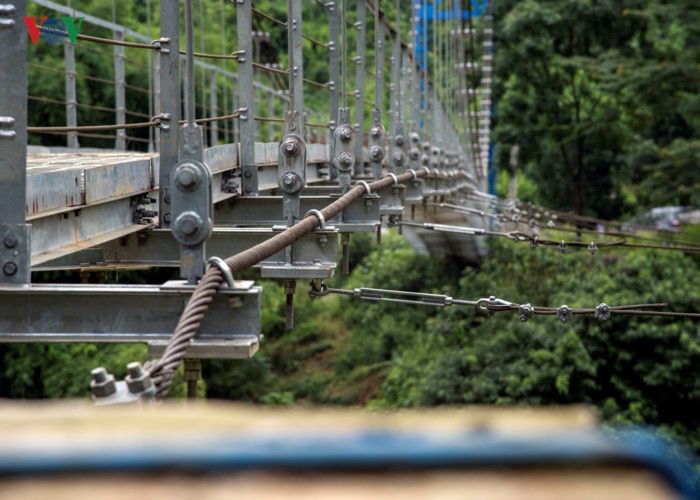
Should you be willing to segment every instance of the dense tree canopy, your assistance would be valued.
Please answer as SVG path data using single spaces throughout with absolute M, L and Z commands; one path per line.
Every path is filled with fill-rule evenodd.
M 700 52 L 700 4 L 694 1 L 618 0 L 505 0 L 496 3 L 496 87 L 497 125 L 495 131 L 499 168 L 507 173 L 510 147 L 518 144 L 520 169 L 537 187 L 533 197 L 543 204 L 609 218 L 654 205 L 688 205 L 700 203 L 700 169 L 696 168 L 700 147 L 700 131 L 698 119 L 698 91 L 700 72 L 697 63 Z

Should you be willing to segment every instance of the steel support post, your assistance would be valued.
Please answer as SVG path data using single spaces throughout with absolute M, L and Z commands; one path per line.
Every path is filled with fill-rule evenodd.
M 340 31 L 340 18 L 338 4 L 338 0 L 332 0 L 327 3 L 327 7 L 329 15 L 329 103 L 330 107 L 329 134 L 330 140 L 332 141 L 338 122 L 338 111 L 340 104 L 340 99 L 339 90 L 341 85 L 340 78 L 340 55 L 339 51 L 340 47 L 339 43 Z M 330 171 L 330 179 L 333 180 L 338 177 L 338 172 L 335 166 L 331 162 Z
M 217 74 L 216 70 L 212 69 L 210 71 L 210 115 L 212 118 L 218 116 L 217 81 Z M 214 121 L 209 124 L 210 128 L 209 130 L 210 134 L 209 143 L 210 147 L 216 146 L 218 139 L 218 122 Z
M 239 90 L 240 106 L 245 110 L 238 120 L 240 132 L 240 161 L 242 177 L 241 179 L 243 195 L 254 196 L 258 194 L 258 173 L 255 161 L 255 118 L 256 109 L 254 96 L 253 77 L 252 5 L 252 0 L 238 0 L 235 4 L 237 8 L 237 26 L 238 48 L 243 54 L 238 58 Z
M 124 47 L 115 45 L 114 50 L 115 107 L 116 109 L 116 124 L 121 125 L 126 124 L 126 102 L 125 93 L 126 89 L 125 72 L 125 60 Z M 115 149 L 122 150 L 126 150 L 126 130 L 120 129 L 116 132 Z M 124 32 L 117 30 L 113 32 L 114 40 L 124 41 Z
M 77 127 L 77 103 L 76 80 L 75 57 L 75 50 L 73 45 L 67 37 L 64 43 L 65 77 L 65 90 L 66 112 L 66 127 Z M 70 132 L 67 136 L 67 144 L 68 148 L 73 149 L 79 148 L 78 136 L 77 132 Z
M 153 88 L 151 97 L 153 112 L 154 115 L 160 115 L 161 111 L 160 95 L 161 93 L 160 89 L 161 65 L 160 57 L 156 54 L 153 58 L 153 64 L 152 68 L 153 72 Z M 160 152 L 160 141 L 159 130 L 153 130 L 153 151 Z
M 231 78 L 231 107 L 232 111 L 240 109 L 239 102 L 239 95 L 237 91 L 237 86 L 240 87 L 238 77 L 234 77 L 236 78 Z M 238 119 L 234 119 L 232 125 L 232 139 L 234 144 L 240 144 L 240 124 Z
M 366 44 L 366 4 L 364 0 L 360 0 L 357 4 L 357 44 L 355 61 L 356 63 L 356 86 L 355 97 L 356 101 L 355 118 L 355 129 L 356 133 L 355 150 L 355 160 L 354 173 L 357 177 L 364 175 L 363 135 L 364 119 L 365 68 Z
M 25 223 L 26 182 L 27 118 L 27 37 L 22 16 L 26 15 L 26 0 L 14 0 L 12 3 L 0 4 L 0 66 L 0 107 L 0 264 L 0 285 L 28 285 L 31 279 L 30 264 L 30 226 Z
M 275 95 L 273 91 L 268 91 L 268 116 L 273 117 L 275 116 L 275 112 L 274 101 Z M 276 137 L 274 125 L 271 121 L 268 124 L 268 142 L 276 142 Z
M 205 241 L 210 235 L 212 224 L 212 172 L 203 162 L 203 140 L 202 129 L 195 121 L 195 102 L 194 31 L 192 8 L 192 0 L 185 0 L 186 53 L 186 97 L 185 116 L 186 122 L 180 129 L 180 161 L 174 170 L 171 182 L 173 222 L 172 233 L 176 240 L 181 243 L 180 275 L 193 285 L 205 273 Z
M 304 89 L 303 72 L 302 33 L 303 26 L 302 19 L 302 0 L 290 0 L 288 4 L 291 10 L 288 14 L 288 33 L 289 31 L 288 43 L 291 48 L 291 54 L 293 58 L 293 64 L 289 67 L 290 75 L 290 79 L 292 84 L 291 89 L 294 93 L 295 107 L 300 116 L 299 133 L 304 138 Z
M 391 93 L 391 127 L 390 131 L 391 137 L 390 141 L 391 145 L 389 160 L 389 170 L 393 173 L 399 174 L 404 172 L 406 168 L 406 156 L 407 142 L 404 130 L 402 113 L 401 111 L 404 106 L 402 99 L 401 71 L 402 63 L 402 58 L 400 34 L 395 31 L 393 42 L 391 62 L 391 72 L 392 76 Z
M 162 120 L 158 135 L 160 159 L 159 166 L 159 186 L 160 228 L 170 228 L 172 222 L 170 185 L 172 171 L 179 160 L 179 145 L 180 95 L 179 45 L 180 41 L 180 4 L 179 0 L 161 0 L 160 5 L 160 32 L 161 40 L 169 39 L 169 43 L 162 47 L 156 65 L 159 74 L 156 80 L 156 95 L 159 105 L 156 109 L 167 119 Z

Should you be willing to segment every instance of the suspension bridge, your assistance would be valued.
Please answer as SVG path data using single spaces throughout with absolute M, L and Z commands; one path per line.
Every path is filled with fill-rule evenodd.
M 662 314 L 663 303 L 581 309 L 536 307 L 495 298 L 461 302 L 445 296 L 370 289 L 343 291 L 325 286 L 339 266 L 348 273 L 350 235 L 398 229 L 419 252 L 477 262 L 486 254 L 482 236 L 499 236 L 536 246 L 581 247 L 592 252 L 612 246 L 644 246 L 691 252 L 696 246 L 679 247 L 662 240 L 634 244 L 615 222 L 594 220 L 501 199 L 487 193 L 494 176 L 489 160 L 493 42 L 492 18 L 488 5 L 457 0 L 386 5 L 378 0 L 358 1 L 350 14 L 345 2 L 289 0 L 284 18 L 254 8 L 249 0 L 221 3 L 222 48 L 214 52 L 195 40 L 206 28 L 197 18 L 192 0 L 159 2 L 159 34 L 141 33 L 109 20 L 46 0 L 19 1 L 0 6 L 0 67 L 0 101 L 0 239 L 0 342 L 143 342 L 158 360 L 132 367 L 132 379 L 151 378 L 153 383 L 116 391 L 113 378 L 102 369 L 93 374 L 94 393 L 106 401 L 165 394 L 182 359 L 196 372 L 199 358 L 250 358 L 258 349 L 261 336 L 261 286 L 234 278 L 249 267 L 259 267 L 261 278 L 281 281 L 287 298 L 287 327 L 293 328 L 293 300 L 298 280 L 311 281 L 311 296 L 338 292 L 370 300 L 391 300 L 445 306 L 459 303 L 493 311 L 517 311 L 523 321 L 537 314 L 553 314 L 565 323 L 575 314 L 593 314 L 604 320 L 611 314 Z M 105 272 L 153 267 L 179 267 L 181 280 L 146 286 L 104 285 Z M 80 285 L 31 283 L 33 270 L 75 270 L 84 278 Z M 38 42 L 62 51 L 63 69 L 37 62 L 31 56 Z M 303 18 L 313 9 L 327 20 L 329 39 L 321 40 L 305 31 Z M 64 79 L 64 98 L 36 91 L 36 76 L 48 73 Z M 31 121 L 36 107 L 60 109 L 66 125 L 46 126 Z M 286 40 L 286 61 L 271 62 L 265 49 L 271 39 Z M 113 87 L 114 106 L 95 105 L 85 91 Z M 310 57 L 327 59 L 325 78 L 303 72 Z M 223 36 L 227 9 L 235 10 L 236 46 Z M 112 60 L 110 76 L 85 71 L 93 59 Z M 87 110 L 102 113 L 110 119 L 99 124 L 77 122 Z M 147 87 L 129 81 L 130 64 L 146 75 Z M 601 224 L 608 229 L 588 232 L 603 241 L 581 241 L 586 228 Z M 547 231 L 574 231 L 578 239 L 569 242 Z M 30 137 L 52 137 L 47 146 L 28 145 Z

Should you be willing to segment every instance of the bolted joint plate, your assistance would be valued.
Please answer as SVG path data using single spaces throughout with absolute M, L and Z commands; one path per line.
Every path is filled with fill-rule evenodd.
M 184 245 L 198 245 L 207 239 L 211 230 L 211 201 L 212 175 L 207 166 L 201 162 L 194 160 L 185 160 L 178 163 L 174 169 L 171 190 L 172 195 L 173 235 L 177 241 Z
M 71 285 L 37 284 L 12 290 L 0 287 L 0 342 L 140 342 L 149 344 L 149 353 L 156 356 L 167 343 L 194 288 L 183 281 L 171 281 L 161 285 Z M 249 358 L 257 351 L 261 329 L 261 288 L 248 281 L 235 281 L 235 288 L 222 287 L 214 297 L 195 340 L 187 352 L 186 358 Z
M 30 232 L 31 226 L 27 224 L 0 224 L 0 286 L 5 285 L 26 285 L 30 283 Z
M 382 216 L 387 215 L 403 215 L 405 196 L 405 185 L 401 184 L 397 185 L 391 185 L 376 192 L 381 198 L 380 213 Z
M 338 261 L 338 231 L 335 227 L 327 226 L 325 230 L 318 229 L 292 244 L 291 249 L 291 262 L 286 261 L 283 251 L 277 257 L 275 263 L 271 258 L 260 266 L 262 278 L 277 279 L 329 279 L 333 277 Z M 288 227 L 280 225 L 273 227 L 273 231 L 281 232 Z

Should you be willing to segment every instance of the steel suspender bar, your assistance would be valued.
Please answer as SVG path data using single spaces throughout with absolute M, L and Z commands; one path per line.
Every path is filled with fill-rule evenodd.
M 161 40 L 169 39 L 167 46 L 159 52 L 159 67 L 160 111 L 167 120 L 163 120 L 158 132 L 159 136 L 159 151 L 160 155 L 159 174 L 160 228 L 170 228 L 172 220 L 170 183 L 172 171 L 179 160 L 179 134 L 180 106 L 179 53 L 180 29 L 179 25 L 180 15 L 180 0 L 161 0 L 160 5 L 160 32 Z
M 186 88 L 185 115 L 186 123 L 181 126 L 180 161 L 174 170 L 171 182 L 173 220 L 172 229 L 173 236 L 181 245 L 181 258 L 180 275 L 193 285 L 205 274 L 205 251 L 204 244 L 210 233 L 212 224 L 212 172 L 203 162 L 203 143 L 202 128 L 195 123 L 194 29 L 192 11 L 192 0 L 185 0 L 186 52 Z
M 73 45 L 67 37 L 64 43 L 65 75 L 66 124 L 69 127 L 77 127 L 77 102 L 76 81 L 75 50 Z M 68 134 L 67 141 L 68 148 L 73 149 L 79 148 L 78 136 L 77 132 L 72 132 Z
M 114 45 L 114 52 L 115 93 L 116 124 L 122 125 L 126 123 L 126 100 L 125 59 L 124 46 Z M 120 129 L 116 133 L 117 137 L 115 141 L 115 149 L 120 150 L 126 150 L 126 130 Z M 124 31 L 117 30 L 113 32 L 114 40 L 124 41 Z
M 356 177 L 364 175 L 363 135 L 364 123 L 364 105 L 365 83 L 365 71 L 366 63 L 365 59 L 366 31 L 366 6 L 364 0 L 359 0 L 357 4 L 357 45 L 355 63 L 356 61 L 356 88 L 355 95 L 356 99 L 355 120 L 355 130 L 356 134 L 355 147 L 355 160 L 354 173 Z
M 0 218 L 0 285 L 24 285 L 30 283 L 30 226 L 25 223 L 26 187 L 27 117 L 27 37 L 22 17 L 26 12 L 26 0 L 17 0 L 0 5 L 0 69 L 0 109 Z
M 243 54 L 238 58 L 239 80 L 239 107 L 246 109 L 246 112 L 242 114 L 239 121 L 240 137 L 240 153 L 242 176 L 242 191 L 245 196 L 254 196 L 258 194 L 258 173 L 255 161 L 255 123 L 254 119 L 256 111 L 253 82 L 253 53 L 252 30 L 252 0 L 237 0 L 235 4 L 237 8 L 237 21 L 238 49 Z

